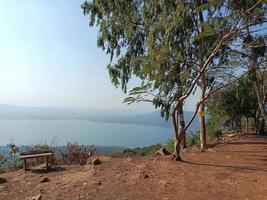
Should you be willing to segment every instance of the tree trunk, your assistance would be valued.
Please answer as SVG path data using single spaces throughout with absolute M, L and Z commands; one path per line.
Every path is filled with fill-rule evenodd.
M 248 131 L 249 127 L 249 120 L 247 116 L 246 119 L 246 134 L 250 133 L 249 132 L 249 129 Z
M 258 102 L 259 107 L 261 112 L 261 114 L 265 122 L 266 124 L 267 122 L 267 113 L 265 109 L 264 102 L 260 92 L 260 89 L 257 83 L 256 82 L 255 80 L 254 85 L 254 91 L 255 91 Z
M 205 104 L 206 103 L 202 102 L 199 107 L 199 120 L 200 136 L 200 146 L 202 150 L 206 149 L 206 134 L 205 117 L 205 113 L 204 115 L 205 108 Z M 201 101 L 204 97 L 205 99 L 206 85 L 205 74 L 203 74 L 201 78 Z
M 175 160 L 180 161 L 182 160 L 180 156 L 181 144 L 182 139 L 181 136 L 181 132 L 179 135 L 178 128 L 176 117 L 177 111 L 175 111 L 172 115 L 172 122 L 174 134 L 174 149 L 173 156 Z
M 259 134 L 265 134 L 265 121 L 263 117 L 261 117 L 259 121 Z
M 180 110 L 179 108 L 178 117 L 178 134 L 181 134 L 181 149 L 187 148 L 186 147 L 186 133 L 187 132 L 183 131 L 185 127 L 185 123 L 184 116 L 183 106 L 181 106 Z

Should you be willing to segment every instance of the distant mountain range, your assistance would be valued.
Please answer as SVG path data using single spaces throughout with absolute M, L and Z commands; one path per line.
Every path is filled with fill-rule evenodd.
M 103 109 L 83 108 L 49 107 L 26 107 L 10 105 L 6 105 L 2 104 L 0 107 L 0 119 L 6 119 L 10 120 L 15 119 L 17 120 L 22 119 L 27 119 L 50 120 L 71 120 L 69 119 L 86 120 L 96 122 L 116 123 L 131 124 L 147 125 L 167 128 L 171 128 L 171 125 L 169 121 L 167 123 L 160 115 L 160 111 L 153 112 L 144 114 L 135 114 L 135 113 L 122 110 L 107 110 Z M 195 119 L 189 129 L 190 131 L 195 132 L 198 128 L 198 124 L 197 119 Z M 193 113 L 191 112 L 185 112 L 185 120 L 189 121 Z

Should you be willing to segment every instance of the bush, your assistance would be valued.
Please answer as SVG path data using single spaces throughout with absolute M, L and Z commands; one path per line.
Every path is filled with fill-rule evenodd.
M 186 138 L 186 141 L 187 147 L 198 146 L 199 144 L 199 132 L 195 132 L 197 133 L 193 133 L 189 134 Z M 170 138 L 166 144 L 165 147 L 167 150 L 167 151 L 171 153 L 174 152 L 174 139 L 172 138 Z
M 78 164 L 82 165 L 86 164 L 88 158 L 96 152 L 96 148 L 93 146 L 78 145 L 77 143 L 67 143 L 66 151 L 63 156 L 63 160 L 68 164 Z
M 217 139 L 221 138 L 223 135 L 222 131 L 220 130 L 216 130 L 212 132 L 212 135 Z
M 224 117 L 221 117 L 219 118 L 215 116 L 216 117 L 212 116 L 214 117 L 210 117 L 207 121 L 206 127 L 207 129 L 207 135 L 210 137 L 208 138 L 215 139 L 213 138 L 217 139 L 221 137 L 222 135 L 222 130 L 227 121 L 228 120 Z
M 165 147 L 168 152 L 173 153 L 174 151 L 174 139 L 172 138 L 170 138 L 166 144 Z
M 155 145 L 151 145 L 147 147 L 145 147 L 139 148 L 141 147 L 134 148 L 130 148 L 125 150 L 120 154 L 117 155 L 126 156 L 131 156 L 129 157 L 136 156 L 144 156 L 153 155 L 158 149 L 162 148 L 162 145 L 161 144 L 157 144 Z
M 33 154 L 48 153 L 53 152 L 53 148 L 47 144 L 39 144 L 35 145 L 26 147 L 26 148 L 22 153 L 21 151 L 21 155 L 28 155 Z
M 190 147 L 195 146 L 199 146 L 200 143 L 199 132 L 198 130 L 196 133 L 192 133 L 188 135 L 187 140 L 187 146 Z

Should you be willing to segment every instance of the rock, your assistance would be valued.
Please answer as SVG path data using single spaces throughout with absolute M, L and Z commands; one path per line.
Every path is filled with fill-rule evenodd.
M 96 181 L 92 184 L 97 185 L 102 185 L 102 182 L 100 181 Z
M 40 194 L 32 198 L 32 200 L 41 200 L 42 198 L 42 194 Z
M 1 178 L 0 176 L 0 184 L 5 183 L 8 181 L 4 178 Z
M 150 175 L 145 174 L 143 178 L 145 179 L 150 177 L 148 176 Z
M 92 160 L 92 164 L 94 165 L 98 165 L 103 163 L 97 158 L 96 158 Z
M 47 177 L 43 177 L 42 179 L 41 177 L 40 183 L 45 183 L 50 181 Z
M 162 148 L 158 150 L 155 152 L 155 155 L 159 155 L 163 156 L 170 155 L 170 153 L 164 148 Z

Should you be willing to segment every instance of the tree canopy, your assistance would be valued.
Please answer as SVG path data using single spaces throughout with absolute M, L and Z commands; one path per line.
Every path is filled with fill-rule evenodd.
M 99 26 L 99 33 L 97 43 L 110 57 L 110 63 L 107 67 L 113 84 L 117 87 L 121 87 L 124 92 L 128 92 L 126 83 L 134 76 L 140 78 L 141 84 L 129 91 L 129 97 L 123 101 L 129 103 L 144 101 L 148 101 L 154 104 L 156 108 L 161 107 L 162 115 L 167 118 L 171 115 L 176 139 L 178 144 L 180 140 L 176 115 L 186 99 L 194 92 L 202 77 L 205 77 L 205 84 L 210 86 L 209 90 L 202 96 L 198 106 L 202 104 L 210 95 L 216 86 L 229 81 L 220 79 L 222 74 L 225 78 L 225 73 L 229 71 L 233 50 L 243 49 L 244 39 L 247 35 L 247 29 L 252 30 L 251 35 L 255 36 L 260 24 L 266 23 L 266 1 L 256 0 L 225 1 L 211 0 L 186 1 L 182 0 L 150 0 L 146 1 L 136 0 L 115 0 L 111 1 L 93 0 L 89 2 L 85 2 L 82 6 L 84 14 L 89 16 L 89 26 Z M 188 127 L 189 123 L 184 129 Z

